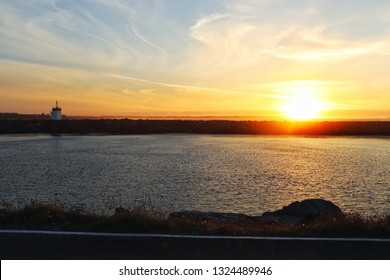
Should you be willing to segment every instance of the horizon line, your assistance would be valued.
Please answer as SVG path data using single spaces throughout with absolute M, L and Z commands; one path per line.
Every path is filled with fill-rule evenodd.
M 102 119 L 100 120 L 109 119 L 135 119 L 146 120 L 150 119 L 169 120 L 206 120 L 210 119 L 215 120 L 233 120 L 237 119 L 244 120 L 269 121 L 282 121 L 305 122 L 328 121 L 390 121 L 390 117 L 386 117 L 380 118 L 381 117 L 353 118 L 315 118 L 303 120 L 296 119 L 292 119 L 280 117 L 269 116 L 251 115 L 95 115 L 63 115 L 64 118 L 71 119 L 75 118 L 80 119 Z M 50 116 L 50 114 L 39 113 L 35 114 L 31 113 L 3 112 L 0 112 L 0 114 L 11 115 L 15 114 L 21 116 Z

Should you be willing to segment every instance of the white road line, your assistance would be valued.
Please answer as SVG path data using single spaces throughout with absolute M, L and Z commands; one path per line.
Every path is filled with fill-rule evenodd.
M 31 234 L 54 235 L 77 236 L 87 236 L 110 237 L 127 237 L 150 238 L 171 238 L 194 239 L 220 239 L 243 240 L 264 240 L 287 241 L 332 241 L 365 242 L 390 242 L 390 239 L 386 238 L 343 238 L 321 237 L 274 237 L 252 236 L 231 236 L 197 235 L 154 234 L 144 234 L 122 233 L 111 233 L 89 232 L 54 231 L 32 230 L 0 230 L 0 234 Z

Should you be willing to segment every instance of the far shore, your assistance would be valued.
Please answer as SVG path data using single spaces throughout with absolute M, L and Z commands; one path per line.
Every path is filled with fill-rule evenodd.
M 156 134 L 173 133 L 214 134 L 253 135 L 297 135 L 320 136 L 369 136 L 390 137 L 390 121 L 243 121 L 215 120 L 141 120 L 129 119 L 71 120 L 67 119 L 58 121 L 46 120 L 0 120 L 0 134 L 34 134 L 41 133 L 54 135 L 69 134 L 89 135 L 93 134 L 128 135 Z

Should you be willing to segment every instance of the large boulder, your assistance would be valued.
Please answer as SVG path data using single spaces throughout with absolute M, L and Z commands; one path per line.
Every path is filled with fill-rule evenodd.
M 315 221 L 321 221 L 336 218 L 340 218 L 344 216 L 340 208 L 333 203 L 329 201 L 321 199 L 308 199 L 306 200 L 293 202 L 287 206 L 285 206 L 281 209 L 273 212 L 265 212 L 262 217 L 276 217 L 280 218 L 287 217 L 296 217 L 301 219 L 306 222 Z

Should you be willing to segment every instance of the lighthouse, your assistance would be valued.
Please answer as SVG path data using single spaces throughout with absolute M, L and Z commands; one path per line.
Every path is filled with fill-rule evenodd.
M 58 101 L 56 101 L 56 107 L 53 107 L 51 113 L 51 120 L 61 120 L 62 116 L 61 115 L 61 108 L 58 107 Z

